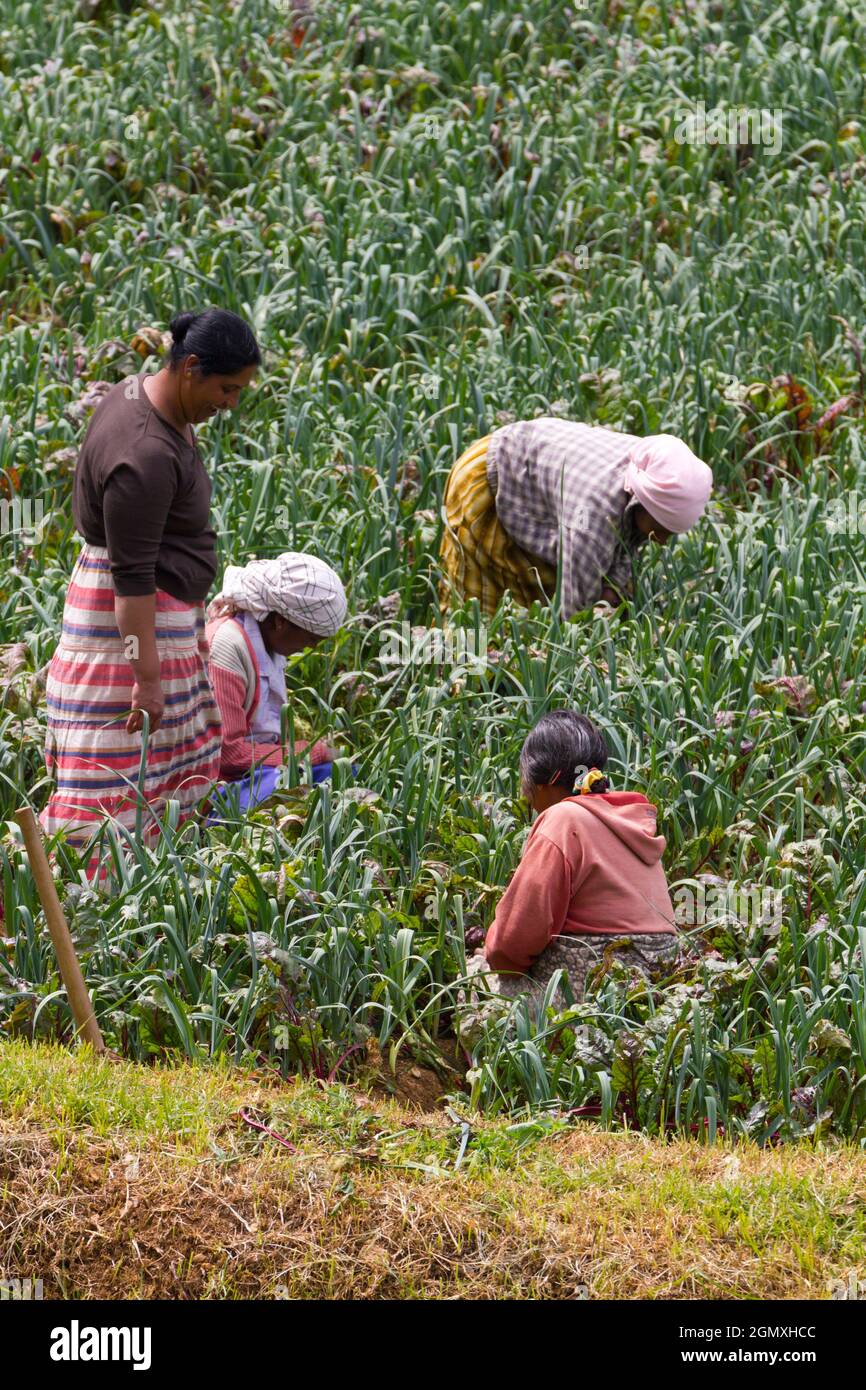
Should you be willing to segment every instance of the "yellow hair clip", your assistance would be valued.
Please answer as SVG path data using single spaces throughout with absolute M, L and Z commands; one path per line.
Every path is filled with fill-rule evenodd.
M 605 774 L 597 768 L 595 768 L 588 771 L 583 780 L 580 789 L 580 795 L 589 794 L 593 785 L 597 782 L 605 779 Z

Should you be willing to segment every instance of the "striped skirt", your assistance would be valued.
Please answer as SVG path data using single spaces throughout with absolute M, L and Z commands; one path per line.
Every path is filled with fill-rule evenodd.
M 46 685 L 48 725 L 45 761 L 56 787 L 40 818 L 47 835 L 64 829 L 68 842 L 82 848 L 106 818 L 133 829 L 141 809 L 144 833 L 151 838 L 158 834 L 157 820 L 169 800 L 178 803 L 181 819 L 191 814 L 219 774 L 221 719 L 207 678 L 203 607 L 186 604 L 158 589 L 156 597 L 156 636 L 165 706 L 162 724 L 149 738 L 143 780 L 140 776 L 142 733 L 127 734 L 125 723 L 130 710 L 134 677 L 114 615 L 115 597 L 106 549 L 85 545 L 75 566 L 66 598 L 61 639 L 49 665 Z
M 511 539 L 499 519 L 487 475 L 487 453 L 489 435 L 476 441 L 461 456 L 451 470 L 446 485 L 442 510 L 445 526 L 441 544 L 440 559 L 443 575 L 438 597 L 444 614 L 453 603 L 476 597 L 483 614 L 493 616 L 505 590 L 510 590 L 518 602 L 527 607 L 537 600 L 548 603 L 556 591 L 557 571 L 545 562 L 529 555 Z

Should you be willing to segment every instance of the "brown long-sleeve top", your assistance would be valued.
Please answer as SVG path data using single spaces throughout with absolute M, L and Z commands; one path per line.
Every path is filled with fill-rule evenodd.
M 109 391 L 94 411 L 78 457 L 73 486 L 73 514 L 76 527 L 87 543 L 107 549 L 115 592 L 121 596 L 147 595 L 161 589 L 180 601 L 196 604 L 203 602 L 213 582 L 217 564 L 215 533 L 210 526 L 211 483 L 196 444 L 191 444 L 155 410 L 144 391 L 142 374 L 126 378 Z

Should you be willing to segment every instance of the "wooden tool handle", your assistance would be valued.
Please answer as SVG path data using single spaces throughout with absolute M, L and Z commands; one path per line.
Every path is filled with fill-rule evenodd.
M 105 1053 L 105 1045 L 92 1006 L 89 995 L 64 914 L 60 903 L 37 821 L 30 806 L 15 812 L 15 818 L 22 832 L 28 857 L 44 912 L 78 1034 L 91 1045 L 96 1053 Z

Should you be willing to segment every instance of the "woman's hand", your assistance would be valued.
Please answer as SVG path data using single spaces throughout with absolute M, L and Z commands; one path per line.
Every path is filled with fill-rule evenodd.
M 149 715 L 149 733 L 153 734 L 160 726 L 164 710 L 164 695 L 160 679 L 156 679 L 137 681 L 133 684 L 132 697 L 132 708 L 126 723 L 126 731 L 131 734 L 144 728 L 143 711 Z
M 609 586 L 604 586 L 599 599 L 594 603 L 593 614 L 595 618 L 609 619 L 613 617 L 622 606 L 622 599 Z
M 298 741 L 293 745 L 296 758 L 301 759 L 309 750 L 312 765 L 315 766 L 325 762 L 332 762 L 341 755 L 324 740 L 318 740 L 312 746 L 306 741 Z

